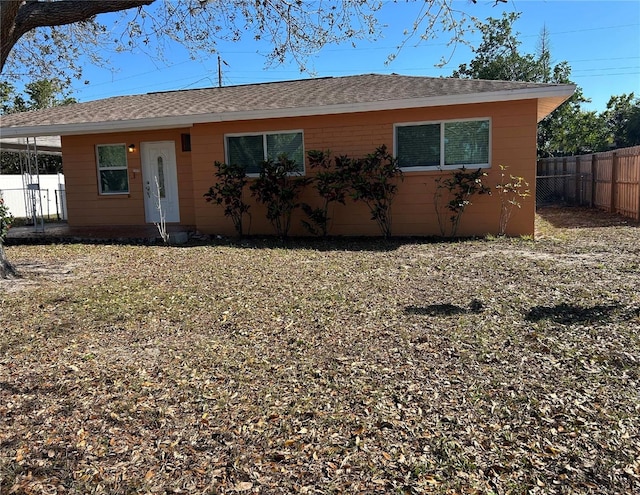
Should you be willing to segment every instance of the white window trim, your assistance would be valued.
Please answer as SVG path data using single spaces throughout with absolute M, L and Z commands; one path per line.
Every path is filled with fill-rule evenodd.
M 492 142 L 492 121 L 491 117 L 474 117 L 472 118 L 466 118 L 441 120 L 395 123 L 393 126 L 393 137 L 394 141 L 393 152 L 395 158 L 398 158 L 397 146 L 398 148 L 396 128 L 400 127 L 404 127 L 435 124 L 440 124 L 440 158 L 441 162 L 439 166 L 402 167 L 400 168 L 404 172 L 418 172 L 444 170 L 457 170 L 463 167 L 476 169 L 479 168 L 491 168 Z M 456 122 L 470 122 L 473 121 L 489 121 L 488 150 L 488 163 L 484 164 L 454 165 L 446 165 L 443 163 L 445 158 L 445 124 Z
M 306 166 L 304 132 L 302 129 L 295 129 L 293 130 L 263 131 L 255 132 L 231 133 L 224 134 L 225 162 L 229 164 L 229 152 L 227 142 L 227 137 L 262 136 L 264 155 L 263 159 L 267 161 L 267 135 L 289 134 L 300 133 L 302 136 L 302 152 L 303 158 L 302 167 L 302 171 L 289 174 L 291 176 L 306 176 Z M 259 173 L 247 173 L 247 177 L 254 178 L 259 177 Z
M 103 196 L 126 195 L 130 194 L 130 188 L 128 170 L 127 145 L 124 143 L 103 143 L 95 145 L 96 164 L 98 179 L 98 191 L 99 195 Z M 127 175 L 127 191 L 117 192 L 103 192 L 101 170 L 125 170 Z M 100 159 L 98 151 L 98 147 L 105 147 L 108 146 L 122 146 L 125 151 L 125 167 L 105 167 L 103 169 L 100 165 Z

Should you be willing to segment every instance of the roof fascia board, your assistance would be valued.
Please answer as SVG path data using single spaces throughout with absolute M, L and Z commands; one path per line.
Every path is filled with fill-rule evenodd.
M 560 97 L 569 98 L 575 91 L 576 85 L 558 85 L 545 87 L 467 94 L 404 99 L 307 107 L 274 109 L 202 114 L 88 123 L 59 124 L 10 128 L 12 127 L 1 128 L 2 137 L 24 137 L 48 135 L 68 135 L 93 134 L 173 128 L 185 128 L 197 124 L 246 120 L 251 120 L 349 113 L 441 106 L 485 103 Z
M 26 145 L 0 143 L 0 151 L 5 152 L 17 152 L 26 151 L 27 149 Z M 37 150 L 38 154 L 55 155 L 61 155 L 62 153 L 60 148 L 53 147 L 49 146 L 42 146 L 38 145 Z
M 0 128 L 2 137 L 27 137 L 47 135 L 54 133 L 60 136 L 70 135 L 101 134 L 112 133 L 126 131 L 139 131 L 172 128 L 186 128 L 191 127 L 192 118 L 180 117 L 165 117 L 161 118 L 156 118 L 88 123 L 58 124 L 52 124 L 39 126 L 17 127 Z M 180 120 L 186 120 L 183 124 Z

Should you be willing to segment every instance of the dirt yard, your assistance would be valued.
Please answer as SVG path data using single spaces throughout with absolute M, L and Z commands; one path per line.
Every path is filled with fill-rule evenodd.
M 487 239 L 435 243 L 418 240 L 298 240 L 281 247 L 273 240 L 251 239 L 241 245 L 228 242 L 182 247 L 75 244 L 7 247 L 7 254 L 23 276 L 0 284 L 0 493 L 241 493 L 640 494 L 640 227 L 619 217 L 583 209 L 544 209 L 538 217 L 536 239 Z

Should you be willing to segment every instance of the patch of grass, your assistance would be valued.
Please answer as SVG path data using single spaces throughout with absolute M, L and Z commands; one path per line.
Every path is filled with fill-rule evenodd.
M 536 241 L 504 238 L 445 243 L 404 240 L 290 240 L 285 246 L 273 240 L 249 239 L 242 245 L 163 247 L 88 245 L 10 246 L 6 252 L 25 277 L 0 285 L 0 493 L 45 493 L 63 489 L 68 493 L 136 493 L 181 491 L 191 493 L 563 493 L 631 494 L 640 491 L 640 293 L 638 228 L 620 221 L 609 224 L 590 212 L 595 227 L 569 225 L 567 211 L 552 209 L 538 222 L 546 231 Z

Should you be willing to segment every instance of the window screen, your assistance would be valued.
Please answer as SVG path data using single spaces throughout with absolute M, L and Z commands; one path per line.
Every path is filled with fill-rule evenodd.
M 247 135 L 245 136 L 231 136 L 227 138 L 227 151 L 229 164 L 234 165 L 243 165 L 248 174 L 258 174 L 260 169 L 259 165 L 265 158 L 263 135 Z
M 302 133 L 284 133 L 280 134 L 269 134 L 266 136 L 267 140 L 267 148 L 268 158 L 276 161 L 280 155 L 286 155 L 288 159 L 296 162 L 298 171 L 304 171 L 304 166 L 303 143 Z
M 489 160 L 488 156 L 489 152 L 489 121 L 465 121 L 463 122 L 453 122 L 445 123 L 445 160 L 444 165 L 473 166 L 488 165 Z
M 424 125 L 396 127 L 397 153 L 400 167 L 437 167 L 440 163 L 440 124 L 428 124 Z
M 227 136 L 227 159 L 229 164 L 244 165 L 247 174 L 258 174 L 260 170 L 260 163 L 268 159 L 277 160 L 279 156 L 285 154 L 287 158 L 296 162 L 298 171 L 304 173 L 304 159 L 303 136 L 302 132 L 281 133 L 235 136 Z
M 455 121 L 410 125 L 399 125 L 395 128 L 396 154 L 400 167 L 404 168 L 433 167 L 458 168 L 463 166 L 470 167 L 480 167 L 489 165 L 489 143 L 490 120 L 470 120 L 468 121 Z
M 98 168 L 99 188 L 100 194 L 124 194 L 129 192 L 126 150 L 124 143 L 115 145 L 97 145 L 97 160 Z

